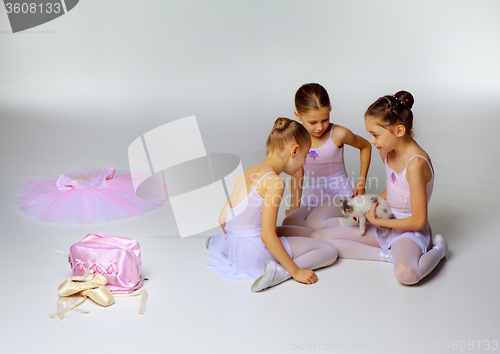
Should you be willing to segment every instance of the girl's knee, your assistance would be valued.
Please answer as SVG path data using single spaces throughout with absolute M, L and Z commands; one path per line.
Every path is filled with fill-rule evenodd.
M 417 283 L 420 281 L 421 277 L 418 271 L 404 264 L 398 264 L 400 265 L 395 265 L 395 268 L 394 268 L 396 279 L 403 284 L 408 285 L 412 285 Z
M 328 266 L 334 263 L 338 257 L 338 252 L 337 248 L 332 242 L 324 240 L 321 244 L 321 249 L 325 251 L 327 255 L 326 259 L 327 259 L 325 266 Z
M 316 226 L 317 223 L 315 219 L 313 218 L 307 218 L 304 223 L 306 225 L 304 226 L 313 230 L 317 230 L 318 228 Z
M 310 237 L 314 239 L 326 240 L 327 238 L 325 233 L 321 230 L 319 231 L 314 231 L 311 235 Z
M 332 264 L 338 257 L 338 250 L 336 246 L 331 242 L 325 241 L 328 243 L 329 247 L 328 247 L 330 251 L 332 259 Z

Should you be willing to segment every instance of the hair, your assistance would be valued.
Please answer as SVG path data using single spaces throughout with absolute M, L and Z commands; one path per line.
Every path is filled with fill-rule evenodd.
M 404 91 L 399 91 L 392 96 L 388 95 L 381 97 L 371 105 L 368 108 L 365 114 L 365 117 L 371 116 L 379 119 L 379 124 L 384 127 L 393 127 L 397 125 L 402 124 L 410 135 L 413 136 L 413 115 L 411 109 L 414 103 L 414 99 L 410 92 Z
M 317 110 L 326 107 L 331 111 L 331 106 L 329 97 L 327 92 L 325 88 L 319 84 L 315 83 L 309 83 L 301 86 L 297 91 L 295 95 L 295 105 L 296 109 L 299 114 L 307 113 L 308 111 Z
M 283 149 L 288 142 L 294 141 L 301 147 L 310 146 L 311 142 L 311 137 L 305 128 L 297 121 L 281 117 L 276 119 L 273 128 L 270 133 L 266 143 L 266 153 L 268 154 L 277 149 Z

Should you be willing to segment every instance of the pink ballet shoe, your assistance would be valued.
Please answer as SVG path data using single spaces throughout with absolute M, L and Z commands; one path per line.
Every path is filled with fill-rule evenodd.
M 114 302 L 114 298 L 109 289 L 106 285 L 107 281 L 103 276 L 97 273 L 93 273 L 89 270 L 81 276 L 75 276 L 69 278 L 59 286 L 58 291 L 60 297 L 58 300 L 58 312 L 54 314 L 49 315 L 49 317 L 54 318 L 63 319 L 65 314 L 73 309 L 84 313 L 88 313 L 88 311 L 83 311 L 76 309 L 79 306 L 84 303 L 87 298 L 89 298 L 98 304 L 106 307 L 112 305 Z
M 58 291 L 59 296 L 68 296 L 79 293 L 86 290 L 94 289 L 105 286 L 107 284 L 107 280 L 101 275 L 97 273 L 93 274 L 94 273 L 88 271 L 81 276 L 75 276 L 69 278 L 59 286 Z
M 106 307 L 112 305 L 115 301 L 113 296 L 108 287 L 104 286 L 100 287 L 86 290 L 81 293 L 84 296 L 88 297 L 95 302 L 100 305 Z

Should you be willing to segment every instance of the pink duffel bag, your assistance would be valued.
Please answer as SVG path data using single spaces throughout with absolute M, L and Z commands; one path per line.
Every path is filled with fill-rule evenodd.
M 143 279 L 141 275 L 141 254 L 139 245 L 136 240 L 128 238 L 112 236 L 107 236 L 101 233 L 88 234 L 84 239 L 70 247 L 70 251 L 69 260 L 73 270 L 73 276 L 81 276 L 89 269 L 100 274 L 108 280 L 107 285 L 111 292 L 117 294 L 126 294 L 131 293 L 139 289 L 143 286 Z

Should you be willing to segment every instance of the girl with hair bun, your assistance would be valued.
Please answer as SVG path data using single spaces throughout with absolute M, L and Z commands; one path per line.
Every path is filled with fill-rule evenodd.
M 340 199 L 365 194 L 365 183 L 371 158 L 371 147 L 368 141 L 344 127 L 330 122 L 330 116 L 331 106 L 328 94 L 324 87 L 316 83 L 309 83 L 301 86 L 295 94 L 296 117 L 306 129 L 311 137 L 312 143 L 305 165 L 292 179 L 290 209 L 285 212 L 287 216 L 283 221 L 283 225 L 299 225 L 315 230 L 347 224 L 353 224 L 352 220 L 344 219 L 340 208 Z M 344 162 L 344 145 L 349 145 L 360 150 L 360 173 L 356 186 L 346 173 Z M 307 182 L 307 186 L 302 193 L 302 183 L 305 178 Z
M 358 226 L 344 226 L 320 230 L 313 233 L 312 238 L 331 240 L 339 251 L 339 257 L 344 258 L 387 261 L 394 264 L 395 276 L 403 284 L 415 284 L 431 272 L 445 255 L 449 245 L 441 235 L 436 235 L 433 240 L 430 226 L 428 222 L 428 203 L 432 194 L 434 179 L 434 170 L 428 154 L 417 143 L 412 136 L 413 118 L 412 108 L 414 101 L 413 96 L 408 91 L 400 91 L 392 96 L 383 96 L 369 106 L 365 114 L 365 125 L 371 136 L 370 141 L 378 150 L 385 166 L 386 178 L 386 189 L 380 197 L 386 199 L 396 219 L 378 219 L 375 212 L 376 203 L 366 215 L 371 227 L 364 236 L 360 236 Z M 391 233 L 384 238 L 377 226 L 392 228 Z
M 313 284 L 318 280 L 313 269 L 328 266 L 337 259 L 337 251 L 331 242 L 310 238 L 312 230 L 300 227 L 288 227 L 288 234 L 293 237 L 278 237 L 276 233 L 276 222 L 285 184 L 279 175 L 283 172 L 293 176 L 305 163 L 311 142 L 308 132 L 298 122 L 285 118 L 277 118 L 266 143 L 267 157 L 264 161 L 248 168 L 236 179 L 231 194 L 220 215 L 219 222 L 224 233 L 215 235 L 207 240 L 209 259 L 208 265 L 218 273 L 230 279 L 250 280 L 255 281 L 250 290 L 257 292 L 280 283 L 292 277 L 300 283 Z

